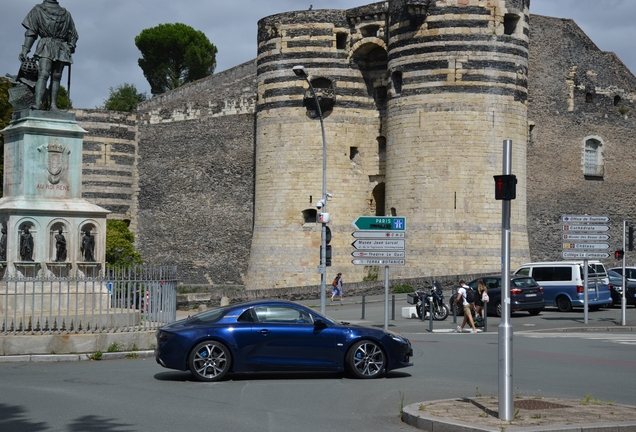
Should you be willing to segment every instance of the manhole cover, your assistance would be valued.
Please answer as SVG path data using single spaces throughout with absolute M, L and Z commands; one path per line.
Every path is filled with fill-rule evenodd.
M 514 407 L 519 409 L 536 410 L 546 409 L 565 408 L 569 408 L 569 406 L 559 404 L 545 401 L 536 399 L 528 399 L 522 400 L 514 401 Z

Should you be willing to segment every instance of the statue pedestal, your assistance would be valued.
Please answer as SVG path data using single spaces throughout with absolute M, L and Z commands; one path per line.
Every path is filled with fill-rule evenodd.
M 47 262 L 48 278 L 67 278 L 71 277 L 71 264 L 66 262 Z
M 100 278 L 101 274 L 102 267 L 100 263 L 92 262 L 83 262 L 81 263 L 77 263 L 77 279 L 87 279 Z
M 16 278 L 21 279 L 36 279 L 39 275 L 41 268 L 40 264 L 35 262 L 29 261 L 19 261 L 13 263 L 16 273 Z
M 80 271 L 82 239 L 87 231 L 91 232 L 94 258 L 101 269 L 105 266 L 106 216 L 110 211 L 82 199 L 82 157 L 84 130 L 77 123 L 74 114 L 60 111 L 46 111 L 26 109 L 14 112 L 10 125 L 1 131 L 4 136 L 4 196 L 0 201 L 0 222 L 6 229 L 6 263 L 9 274 L 19 273 L 27 277 L 36 277 L 39 272 L 50 271 L 57 275 L 65 271 L 71 275 L 76 271 Z M 61 231 L 67 252 L 65 262 L 56 264 L 56 236 Z M 32 267 L 20 259 L 23 242 L 36 264 Z

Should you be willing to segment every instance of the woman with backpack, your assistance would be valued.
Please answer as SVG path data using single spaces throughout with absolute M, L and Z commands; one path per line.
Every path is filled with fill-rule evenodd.
M 483 302 L 488 301 L 488 297 L 487 288 L 482 278 L 478 280 L 477 292 L 475 297 L 475 301 L 474 306 L 476 319 L 480 319 L 483 320 L 487 311 L 484 310 L 485 303 Z
M 338 273 L 332 284 L 332 292 L 331 301 L 333 302 L 336 295 L 340 297 L 341 302 L 343 298 L 342 293 L 342 273 Z
M 475 333 L 478 331 L 475 325 L 473 320 L 472 315 L 473 304 L 469 301 L 468 295 L 469 289 L 472 294 L 472 289 L 468 286 L 464 280 L 460 280 L 460 287 L 452 305 L 453 306 L 458 305 L 459 301 L 463 307 L 463 321 L 461 327 L 457 325 L 457 331 L 461 333 L 468 321 L 472 328 L 471 333 Z M 471 298 L 470 300 L 475 301 Z

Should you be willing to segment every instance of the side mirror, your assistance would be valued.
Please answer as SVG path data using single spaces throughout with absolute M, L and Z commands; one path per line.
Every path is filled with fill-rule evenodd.
M 318 329 L 323 329 L 328 327 L 326 322 L 324 320 L 320 319 L 316 319 L 314 322 L 314 327 Z

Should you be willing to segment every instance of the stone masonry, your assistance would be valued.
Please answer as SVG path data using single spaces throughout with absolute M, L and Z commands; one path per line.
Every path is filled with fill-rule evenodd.
M 87 198 L 111 210 L 121 205 L 115 217 L 130 219 L 146 263 L 178 265 L 183 284 L 213 286 L 243 286 L 254 289 L 318 285 L 320 231 L 315 204 L 321 197 L 322 149 L 320 126 L 307 84 L 292 73 L 292 66 L 304 64 L 326 108 L 327 167 L 328 211 L 332 216 L 334 264 L 328 271 L 328 279 L 341 270 L 347 282 L 359 281 L 379 269 L 351 265 L 352 220 L 361 215 L 395 215 L 407 217 L 407 266 L 390 270 L 393 278 L 406 278 L 500 271 L 501 203 L 494 201 L 493 175 L 501 173 L 502 140 L 513 139 L 513 173 L 518 176 L 517 198 L 512 204 L 512 267 L 531 260 L 561 260 L 562 238 L 560 219 L 563 214 L 601 214 L 611 216 L 611 252 L 621 245 L 622 223 L 635 209 L 633 163 L 636 146 L 636 79 L 614 54 L 600 51 L 573 21 L 529 14 L 529 0 L 392 0 L 349 10 L 323 10 L 290 12 L 264 18 L 258 24 L 258 59 L 140 103 L 136 117 L 82 110 L 77 119 L 95 140 L 84 143 L 84 190 L 95 195 Z

